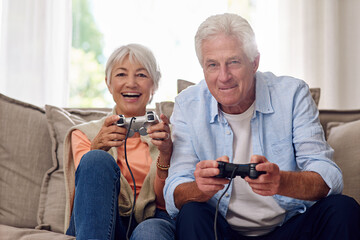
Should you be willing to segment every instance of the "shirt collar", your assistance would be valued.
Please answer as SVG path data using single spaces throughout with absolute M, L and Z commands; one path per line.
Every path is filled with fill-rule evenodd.
M 255 79 L 256 77 L 256 99 L 254 115 L 256 114 L 256 111 L 260 112 L 264 114 L 273 113 L 274 111 L 271 102 L 270 90 L 269 89 L 265 77 L 264 79 L 264 74 L 261 72 L 256 72 Z

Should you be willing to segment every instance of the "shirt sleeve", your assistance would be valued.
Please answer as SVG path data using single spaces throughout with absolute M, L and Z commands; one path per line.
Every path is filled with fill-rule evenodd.
M 79 130 L 74 130 L 71 134 L 71 143 L 73 156 L 75 168 L 76 170 L 78 166 L 83 155 L 90 151 L 91 147 L 91 142 L 83 132 Z
M 328 195 L 341 193 L 343 188 L 342 174 L 340 168 L 332 161 L 333 153 L 334 151 L 326 141 L 324 136 L 323 129 L 319 121 L 318 115 L 319 115 L 317 107 L 313 101 L 307 84 L 301 84 L 295 97 L 293 112 L 294 112 L 293 119 L 293 142 L 296 154 L 297 166 L 303 171 L 312 171 L 318 173 L 323 179 L 330 189 Z
M 196 165 L 199 161 L 195 153 L 191 137 L 191 132 L 190 127 L 185 120 L 184 113 L 181 109 L 181 107 L 187 108 L 175 101 L 174 109 L 171 118 L 172 127 L 173 149 L 172 155 L 170 163 L 169 174 L 166 180 L 164 188 L 164 196 L 166 205 L 166 209 L 169 214 L 172 218 L 176 217 L 179 211 L 176 207 L 173 195 L 175 190 L 177 186 L 183 183 L 195 181 L 194 174 L 193 175 Z

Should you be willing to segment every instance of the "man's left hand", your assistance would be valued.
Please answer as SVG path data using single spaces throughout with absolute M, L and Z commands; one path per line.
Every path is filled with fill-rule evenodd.
M 279 166 L 275 164 L 270 162 L 266 159 L 266 157 L 259 155 L 252 155 L 250 163 L 259 163 L 256 167 L 257 172 L 258 171 L 264 171 L 267 173 L 261 175 L 256 179 L 250 179 L 249 177 L 245 177 L 245 181 L 248 182 L 253 191 L 258 194 L 264 196 L 271 196 L 276 194 L 279 192 L 280 184 L 280 171 Z

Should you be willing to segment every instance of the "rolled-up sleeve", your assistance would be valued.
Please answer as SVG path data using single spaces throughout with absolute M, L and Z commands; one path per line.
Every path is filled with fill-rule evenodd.
M 178 213 L 179 210 L 176 208 L 174 198 L 174 192 L 177 186 L 183 183 L 190 182 L 194 181 L 194 170 L 198 161 L 196 154 L 195 154 L 190 132 L 191 132 L 190 126 L 186 123 L 187 121 L 187 115 L 184 115 L 181 109 L 182 105 L 175 101 L 175 104 L 172 116 L 171 115 L 172 131 L 173 147 L 173 151 L 170 164 L 169 174 L 166 180 L 164 189 L 164 193 L 166 205 L 166 209 L 170 216 L 174 218 Z
M 299 85 L 299 89 L 295 97 L 294 106 L 293 129 L 293 143 L 295 148 L 297 165 L 303 171 L 312 171 L 320 174 L 323 179 L 330 189 L 328 195 L 342 193 L 343 185 L 342 173 L 339 167 L 332 161 L 333 153 L 334 151 L 326 141 L 324 137 L 323 130 L 318 118 L 318 109 L 312 100 L 307 84 Z

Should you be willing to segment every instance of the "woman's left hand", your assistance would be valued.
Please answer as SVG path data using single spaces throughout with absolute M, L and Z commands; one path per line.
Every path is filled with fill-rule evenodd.
M 171 131 L 169 126 L 170 122 L 168 118 L 163 114 L 161 114 L 160 117 L 161 121 L 158 123 L 149 127 L 147 130 L 147 132 L 152 139 L 152 143 L 156 146 L 157 146 L 159 150 L 161 155 L 166 156 L 170 159 L 172 152 L 172 145 L 173 147 L 171 136 Z

